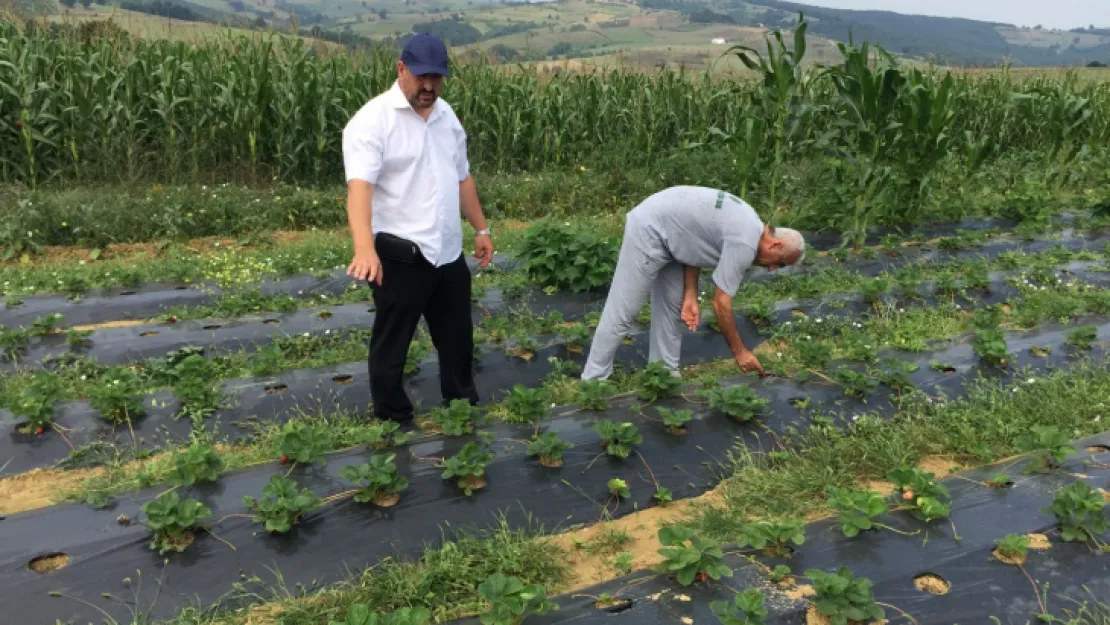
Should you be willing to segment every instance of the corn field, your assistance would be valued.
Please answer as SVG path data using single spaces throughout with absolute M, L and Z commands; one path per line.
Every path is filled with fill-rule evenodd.
M 755 80 L 727 80 L 673 70 L 651 75 L 625 71 L 548 75 L 468 63 L 457 66 L 443 93 L 468 129 L 471 163 L 483 171 L 517 171 L 571 165 L 605 154 L 619 154 L 620 163 L 650 164 L 680 149 L 711 145 L 730 151 L 746 184 L 771 176 L 779 164 L 802 155 L 823 154 L 843 164 L 843 174 L 863 206 L 897 173 L 919 187 L 927 186 L 930 168 L 939 160 L 958 158 L 974 169 L 1003 151 L 1028 150 L 1044 155 L 1046 169 L 1065 167 L 1088 146 L 1106 146 L 1110 133 L 1110 84 L 1080 83 L 1072 73 L 1017 82 L 1004 72 L 969 78 L 902 68 L 879 53 L 843 46 L 843 65 L 803 70 L 805 27 L 769 40 L 766 51 L 736 50 L 762 78 Z M 389 87 L 395 76 L 395 56 L 386 50 L 321 57 L 300 39 L 235 36 L 203 45 L 117 38 L 85 43 L 44 30 L 25 31 L 0 23 L 0 180 L 32 186 L 63 182 L 110 182 L 144 180 L 166 183 L 195 182 L 233 173 L 312 184 L 342 183 L 341 130 L 350 116 L 369 99 Z

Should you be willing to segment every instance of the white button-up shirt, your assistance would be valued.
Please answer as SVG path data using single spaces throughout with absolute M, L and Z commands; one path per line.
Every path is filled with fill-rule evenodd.
M 346 180 L 360 179 L 373 184 L 371 218 L 373 233 L 385 232 L 413 241 L 428 261 L 438 267 L 455 261 L 462 253 L 462 237 L 459 184 L 469 176 L 465 131 L 450 105 L 438 97 L 427 122 L 413 109 L 396 82 L 391 89 L 373 98 L 359 109 L 344 128 L 342 142 Z

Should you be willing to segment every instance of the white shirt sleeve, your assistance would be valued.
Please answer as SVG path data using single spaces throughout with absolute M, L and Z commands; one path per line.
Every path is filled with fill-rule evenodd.
M 465 131 L 456 118 L 456 126 L 457 146 L 455 162 L 459 181 L 460 182 L 464 181 L 470 174 L 470 169 L 467 151 L 467 136 Z
M 384 147 L 384 124 L 381 119 L 381 112 L 368 116 L 369 119 L 356 119 L 343 130 L 342 146 L 346 178 L 348 182 L 355 179 L 363 180 L 372 184 L 376 183 L 378 175 L 382 167 Z

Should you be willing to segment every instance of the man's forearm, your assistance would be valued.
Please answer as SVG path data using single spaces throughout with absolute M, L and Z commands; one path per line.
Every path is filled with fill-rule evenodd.
M 473 177 L 469 176 L 460 183 L 460 210 L 462 214 L 474 228 L 477 231 L 483 230 L 487 228 L 487 224 L 482 212 Z
M 373 186 L 368 183 L 360 181 L 352 181 L 348 186 L 347 209 L 349 226 L 352 234 L 354 248 L 357 250 L 361 249 L 372 250 L 374 246 L 372 230 L 372 192 Z
M 737 330 L 731 302 L 724 304 L 717 298 L 715 297 L 713 305 L 718 324 L 727 343 L 734 356 L 738 356 L 742 353 L 747 350 Z
M 697 297 L 698 278 L 699 268 L 695 266 L 685 266 L 684 277 L 684 297 L 687 299 L 696 299 Z

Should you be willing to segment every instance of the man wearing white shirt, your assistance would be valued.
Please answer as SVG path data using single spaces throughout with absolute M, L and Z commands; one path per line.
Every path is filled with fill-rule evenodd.
M 392 88 L 370 100 L 351 118 L 343 132 L 344 165 L 348 187 L 347 211 L 354 244 L 354 256 L 346 274 L 370 283 L 376 306 L 368 363 L 374 413 L 378 418 L 406 422 L 413 418 L 413 407 L 401 384 L 409 346 L 422 315 L 425 319 L 438 354 L 443 402 L 463 398 L 477 404 L 478 398 L 472 374 L 473 332 L 471 313 L 471 275 L 463 257 L 460 213 L 476 228 L 475 257 L 484 268 L 492 259 L 493 245 L 469 169 L 465 132 L 451 107 L 439 98 L 444 78 L 450 76 L 446 45 L 431 34 L 416 34 L 405 46 L 397 66 L 398 77 Z

